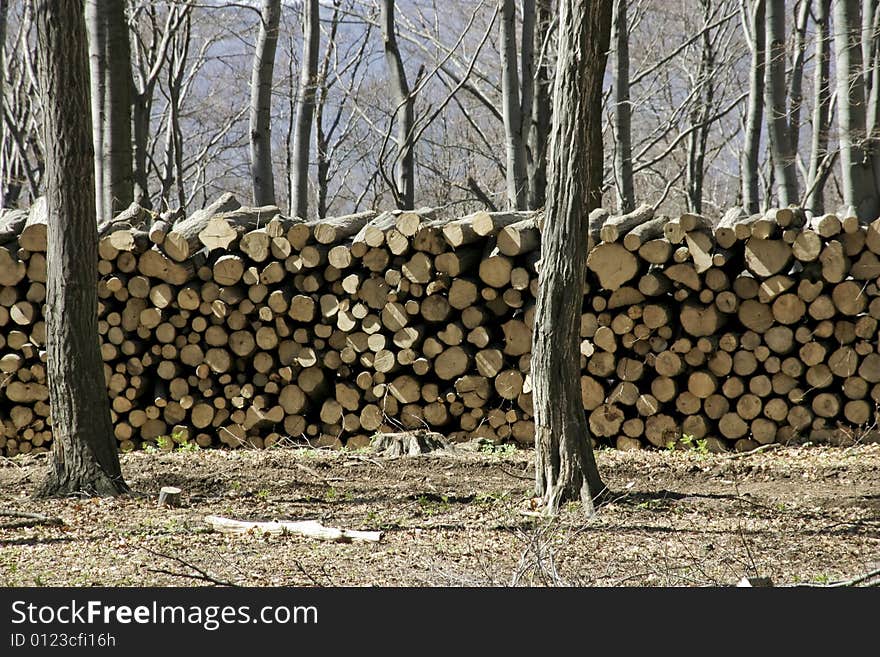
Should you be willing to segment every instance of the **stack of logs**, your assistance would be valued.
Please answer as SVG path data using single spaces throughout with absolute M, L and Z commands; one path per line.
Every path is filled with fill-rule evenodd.
M 534 441 L 529 366 L 539 259 L 541 214 L 483 212 L 448 220 L 436 210 L 369 212 L 312 222 L 286 218 L 276 206 L 243 207 L 229 194 L 187 217 L 159 216 L 135 206 L 99 226 L 99 332 L 116 437 L 122 450 L 189 439 L 201 446 L 266 446 L 294 441 L 326 446 L 364 446 L 375 432 L 428 427 L 457 440 Z M 601 209 L 590 215 L 590 248 L 581 327 L 582 400 L 595 441 L 620 447 L 665 446 L 684 435 L 705 440 L 710 449 L 747 448 L 873 424 L 880 387 L 877 321 L 880 316 L 880 223 L 862 226 L 851 212 L 813 217 L 792 207 L 750 217 L 731 210 L 715 227 L 696 214 L 668 220 L 643 206 L 631 214 L 611 217 Z M 6 455 L 46 449 L 51 439 L 45 356 L 46 209 L 41 200 L 27 210 L 0 213 L 0 446 Z

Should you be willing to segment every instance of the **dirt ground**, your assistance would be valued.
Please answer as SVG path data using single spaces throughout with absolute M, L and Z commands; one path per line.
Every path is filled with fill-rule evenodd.
M 623 452 L 604 448 L 596 452 L 600 470 L 616 498 L 588 520 L 574 504 L 552 521 L 532 514 L 533 452 L 480 444 L 413 457 L 382 457 L 370 452 L 283 448 L 256 450 L 124 454 L 121 466 L 134 494 L 117 499 L 32 500 L 29 496 L 47 465 L 45 455 L 0 459 L 0 586 L 187 586 L 220 583 L 249 586 L 728 586 L 746 577 L 770 577 L 774 585 L 878 585 L 880 577 L 880 445 L 777 447 L 761 453 L 716 455 L 687 451 Z M 203 520 L 209 514 L 244 520 L 317 520 L 329 527 L 381 531 L 380 542 L 329 542 L 295 535 L 223 534 L 211 530 Z M 180 508 L 158 508 L 158 490 L 170 484 L 183 490 Z M 39 514 L 61 519 L 63 525 L 41 524 L 8 512 Z

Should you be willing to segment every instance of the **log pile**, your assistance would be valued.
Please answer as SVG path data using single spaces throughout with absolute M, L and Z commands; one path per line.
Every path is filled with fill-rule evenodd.
M 201 446 L 266 447 L 290 439 L 323 446 L 366 446 L 375 433 L 427 428 L 455 440 L 534 441 L 529 364 L 539 261 L 541 214 L 485 211 L 449 220 L 435 210 L 369 212 L 312 222 L 289 219 L 276 206 L 243 207 L 229 194 L 187 217 L 159 216 L 135 206 L 99 227 L 99 334 L 115 433 L 122 451 L 191 441 Z M 874 423 L 880 388 L 877 322 L 880 317 L 880 221 L 864 227 L 849 212 L 814 217 L 790 207 L 751 217 L 732 210 L 715 225 L 697 214 L 667 219 L 644 207 L 622 217 L 593 212 L 581 329 L 582 401 L 595 441 L 623 448 L 667 445 L 686 435 L 716 449 L 742 449 Z M 0 448 L 5 455 L 46 450 L 52 437 L 45 363 L 45 204 L 37 203 L 28 211 L 0 211 Z

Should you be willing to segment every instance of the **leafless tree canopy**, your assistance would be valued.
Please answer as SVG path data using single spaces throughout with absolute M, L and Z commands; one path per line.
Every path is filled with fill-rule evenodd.
M 267 10 L 276 2 L 208 0 L 128 0 L 124 16 L 102 13 L 89 21 L 99 202 L 117 212 L 134 199 L 157 210 L 200 208 L 225 190 L 249 198 L 258 182 L 261 198 L 273 198 L 280 207 L 305 209 L 310 218 L 390 207 L 455 206 L 461 213 L 478 208 L 543 207 L 546 182 L 546 157 L 558 36 L 555 0 L 364 0 L 280 1 L 280 17 Z M 878 12 L 875 0 L 617 0 L 603 98 L 605 149 L 604 206 L 613 211 L 628 211 L 645 202 L 666 215 L 687 210 L 715 217 L 734 204 L 751 212 L 788 204 L 804 204 L 817 212 L 850 204 L 866 219 L 880 212 L 880 168 L 873 145 L 879 112 Z M 2 125 L 0 132 L 0 202 L 5 207 L 26 207 L 42 192 L 45 164 L 40 125 L 42 111 L 35 68 L 36 39 L 32 2 L 0 2 Z M 317 29 L 303 29 L 313 8 L 318 14 Z M 98 1 L 88 4 L 93 14 L 106 7 Z M 127 22 L 127 40 L 117 27 Z

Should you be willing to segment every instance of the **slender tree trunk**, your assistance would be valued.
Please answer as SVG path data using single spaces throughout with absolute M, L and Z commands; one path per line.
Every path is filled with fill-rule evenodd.
M 104 131 L 104 152 L 108 162 L 108 171 L 105 175 L 104 205 L 106 210 L 114 215 L 131 205 L 133 194 L 132 109 L 131 51 L 128 26 L 125 11 L 125 3 L 117 0 L 100 0 L 105 7 L 107 27 L 106 32 L 106 68 L 105 101 L 107 105 L 104 116 L 108 123 Z
M 784 206 L 798 202 L 798 187 L 795 155 L 792 149 L 792 142 L 790 134 L 786 99 L 785 56 L 785 0 L 767 0 L 765 15 L 766 35 L 765 102 L 767 110 L 768 140 L 777 184 L 776 192 L 779 205 Z
M 546 51 L 552 18 L 552 0 L 537 0 L 533 51 L 538 58 L 531 83 L 534 88 L 531 109 L 531 127 L 529 131 L 529 149 L 530 157 L 528 163 L 529 195 L 529 208 L 534 209 L 543 208 L 545 203 L 547 180 L 547 152 L 551 123 L 551 72 Z
M 274 177 L 272 164 L 271 111 L 272 83 L 281 10 L 281 0 L 263 0 L 261 11 L 261 22 L 255 50 L 251 81 L 250 132 L 251 170 L 254 205 L 275 205 Z
M 133 199 L 142 207 L 150 209 L 152 204 L 149 194 L 147 171 L 147 156 L 150 131 L 150 103 L 146 94 L 138 92 L 134 94 L 132 107 L 133 149 Z
M 614 53 L 614 130 L 616 141 L 614 154 L 615 188 L 617 196 L 617 205 L 619 213 L 629 213 L 635 209 L 635 200 L 633 180 L 631 125 L 632 110 L 630 97 L 629 52 L 629 37 L 627 11 L 629 0 L 614 0 L 614 16 L 612 28 Z
M 131 119 L 131 54 L 124 3 L 117 0 L 86 0 L 86 11 L 89 27 L 89 44 L 91 88 L 96 185 L 96 212 L 99 219 L 108 217 L 130 205 L 133 195 L 133 175 Z
M 861 29 L 858 0 L 837 0 L 833 5 L 833 17 L 838 110 L 838 126 L 842 189 L 845 204 L 854 206 L 860 218 L 867 219 L 876 218 L 878 209 L 878 198 L 873 166 L 863 146 L 866 138 L 866 101 L 860 42 Z
M 317 74 L 320 34 L 319 0 L 306 0 L 303 4 L 303 53 L 293 141 L 293 151 L 291 171 L 291 213 L 304 219 L 308 219 L 308 180 L 312 126 L 314 115 L 317 84 Z
M 813 104 L 811 146 L 807 184 L 808 190 L 805 205 L 816 214 L 824 213 L 824 186 L 832 167 L 823 164 L 828 156 L 828 140 L 829 136 L 831 91 L 830 86 L 830 38 L 829 15 L 831 0 L 817 0 L 814 19 L 816 25 L 814 53 L 815 66 L 813 80 Z
M 522 0 L 522 23 L 520 57 L 520 85 L 519 130 L 523 159 L 523 177 L 524 187 L 523 191 L 524 207 L 528 209 L 535 209 L 530 203 L 530 195 L 531 183 L 528 175 L 533 170 L 532 157 L 529 146 L 532 127 L 532 112 L 535 99 L 535 61 L 536 4 L 535 0 Z
M 397 43 L 395 21 L 395 0 L 382 0 L 381 8 L 382 12 L 381 22 L 386 64 L 388 68 L 393 100 L 396 105 L 397 147 L 398 151 L 395 160 L 395 195 L 397 204 L 400 209 L 412 209 L 414 205 L 414 144 L 412 143 L 414 130 L 414 114 L 413 101 L 408 84 L 402 58 Z
M 696 104 L 690 116 L 693 129 L 688 139 L 688 162 L 686 175 L 688 209 L 693 213 L 702 213 L 702 202 L 706 153 L 711 126 L 709 119 L 714 101 L 715 54 L 711 31 L 708 27 L 712 17 L 712 8 L 710 0 L 699 0 L 702 7 L 705 26 L 702 32 L 701 41 L 701 59 L 695 83 L 698 89 Z
M 100 0 L 86 0 L 85 13 L 88 29 L 88 52 L 90 71 L 90 91 L 92 126 L 92 135 L 94 160 L 95 196 L 95 209 L 97 219 L 105 219 L 111 210 L 105 206 L 105 174 L 107 170 L 107 163 L 104 156 L 104 130 L 107 122 L 104 115 L 107 104 L 106 99 L 106 85 L 108 77 L 106 73 L 107 60 L 104 56 L 107 41 L 106 26 Z
M 796 158 L 799 150 L 800 122 L 800 115 L 803 102 L 803 79 L 808 22 L 812 0 L 801 0 L 797 8 L 796 18 L 794 26 L 794 44 L 789 86 L 789 103 L 788 132 L 791 143 L 791 151 Z
M 500 29 L 502 80 L 502 103 L 506 145 L 506 182 L 508 206 L 513 209 L 526 209 L 528 189 L 527 185 L 525 145 L 522 130 L 523 124 L 520 112 L 520 92 L 516 38 L 516 12 L 514 0 L 502 0 Z
M 48 211 L 48 265 L 46 307 L 48 367 L 53 436 L 52 462 L 47 478 L 37 493 L 45 496 L 75 494 L 115 495 L 128 490 L 121 473 L 111 421 L 98 342 L 96 276 L 98 258 L 95 213 L 93 148 L 90 129 L 89 74 L 82 0 L 37 0 L 36 9 L 39 73 L 44 115 L 44 141 L 46 149 L 46 191 Z
M 536 493 L 543 498 L 547 513 L 554 515 L 565 501 L 580 499 L 585 513 L 592 514 L 595 502 L 607 492 L 596 465 L 581 399 L 578 348 L 589 212 L 600 205 L 603 164 L 601 112 L 602 84 L 610 38 L 611 1 L 560 0 L 560 27 L 554 93 L 554 108 L 550 152 L 549 185 L 541 253 L 542 261 L 533 340 L 532 365 L 536 435 Z
M 763 120 L 764 98 L 765 0 L 754 0 L 748 12 L 743 18 L 746 25 L 751 52 L 751 60 L 749 76 L 749 92 L 745 128 L 744 145 L 741 163 L 742 189 L 742 203 L 748 213 L 757 213 L 760 208 L 760 183 L 759 179 L 761 131 Z
M 316 98 L 315 120 L 316 126 L 316 181 L 317 211 L 319 217 L 327 216 L 328 209 L 327 204 L 329 190 L 331 157 L 330 148 L 330 139 L 338 124 L 340 116 L 341 108 L 337 107 L 335 119 L 331 120 L 329 128 L 325 132 L 324 116 L 331 84 L 329 76 L 330 64 L 334 57 L 336 50 L 336 36 L 338 31 L 340 12 L 340 6 L 336 4 L 331 18 L 327 44 L 320 66 L 319 75 L 319 86 Z
M 877 0 L 864 0 L 862 47 L 868 58 L 864 60 L 864 65 L 866 85 L 866 95 L 868 99 L 867 122 L 867 132 L 869 136 L 876 137 L 875 132 L 880 124 L 880 60 L 880 8 Z

